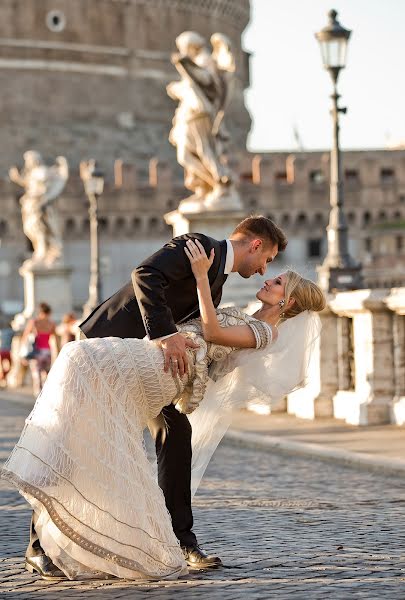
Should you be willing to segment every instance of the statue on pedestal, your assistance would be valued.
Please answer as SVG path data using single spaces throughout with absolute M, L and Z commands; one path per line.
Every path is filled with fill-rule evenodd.
M 212 53 L 208 51 L 205 39 L 196 32 L 186 31 L 176 38 L 177 53 L 172 55 L 172 62 L 181 76 L 181 80 L 172 82 L 167 87 L 167 94 L 179 103 L 173 121 L 173 126 L 168 140 L 176 147 L 178 162 L 185 170 L 185 186 L 195 194 L 181 203 L 193 210 L 221 208 L 221 201 L 228 203 L 228 207 L 239 208 L 239 199 L 234 186 L 234 176 L 226 163 L 226 146 L 230 136 L 224 127 L 223 118 L 230 98 L 235 69 L 234 57 L 229 39 L 223 34 L 216 33 L 211 37 Z
M 10 179 L 18 185 L 24 188 L 26 193 L 20 198 L 24 234 L 30 239 L 33 246 L 33 254 L 30 260 L 25 262 L 25 266 L 35 266 L 48 268 L 60 259 L 62 254 L 62 242 L 58 219 L 53 204 L 64 188 L 68 178 L 68 164 L 65 158 L 61 156 L 57 157 L 54 165 L 47 167 L 38 151 L 26 151 L 24 155 L 25 166 L 20 172 L 17 167 L 12 167 L 9 172 Z

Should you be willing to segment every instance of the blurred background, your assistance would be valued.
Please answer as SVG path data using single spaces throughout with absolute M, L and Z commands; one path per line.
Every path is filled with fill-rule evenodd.
M 75 336 L 70 324 L 126 283 L 134 267 L 173 236 L 173 218 L 183 219 L 180 202 L 190 194 L 184 187 L 184 173 L 168 138 L 177 104 L 167 95 L 166 86 L 180 77 L 171 61 L 177 35 L 192 30 L 204 37 L 210 53 L 210 38 L 216 31 L 225 35 L 236 66 L 231 100 L 223 119 L 230 136 L 226 156 L 239 196 L 238 211 L 219 216 L 213 230 L 192 219 L 187 225 L 226 237 L 241 217 L 261 213 L 277 221 L 289 238 L 288 248 L 267 271 L 269 276 L 290 266 L 321 283 L 336 299 L 330 301 L 329 323 L 320 361 L 320 383 L 329 382 L 329 391 L 314 392 L 298 409 L 311 416 L 318 411 L 357 422 L 370 418 L 405 422 L 404 358 L 405 210 L 405 138 L 403 58 L 405 54 L 405 3 L 401 0 L 337 0 L 332 7 L 326 0 L 88 0 L 2 0 L 0 6 L 0 312 L 4 357 L 10 351 L 12 331 L 20 335 L 43 301 L 50 305 L 52 317 L 46 335 L 60 322 L 60 339 Z M 245 306 L 262 283 L 259 276 L 244 284 L 235 275 L 233 284 L 226 286 L 224 300 Z M 32 262 L 35 239 L 41 227 L 54 228 L 51 248 L 54 255 L 50 264 Z M 332 399 L 337 390 L 354 392 L 349 411 Z M 370 316 L 371 307 L 386 317 L 383 333 Z M 372 413 L 367 407 L 371 397 L 379 407 Z M 376 351 L 375 346 L 384 338 L 390 343 Z M 35 198 L 45 200 L 42 209 Z

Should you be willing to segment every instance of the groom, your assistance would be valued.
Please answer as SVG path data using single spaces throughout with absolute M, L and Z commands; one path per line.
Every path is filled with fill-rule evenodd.
M 142 338 L 146 335 L 161 346 L 165 360 L 165 370 L 181 376 L 187 371 L 187 347 L 197 347 L 194 343 L 177 332 L 176 325 L 199 316 L 198 300 L 195 280 L 184 247 L 189 238 L 200 240 L 208 256 L 215 249 L 214 261 L 208 273 L 213 301 L 216 307 L 220 303 L 223 285 L 231 272 L 237 272 L 246 279 L 257 273 L 264 275 L 268 263 L 273 261 L 278 252 L 285 249 L 287 240 L 283 232 L 269 218 L 259 216 L 246 218 L 235 229 L 228 240 L 218 241 L 200 233 L 186 234 L 173 239 L 132 271 L 132 280 L 94 310 L 80 326 L 86 337 L 127 337 Z M 221 558 L 206 555 L 199 546 L 193 530 L 190 483 L 191 479 L 191 427 L 186 415 L 179 413 L 172 404 L 163 409 L 160 415 L 149 425 L 156 444 L 159 484 L 163 491 L 175 534 L 180 541 L 186 561 L 190 567 L 200 569 L 220 566 Z M 44 554 L 37 538 L 33 521 L 30 544 L 26 554 L 27 565 L 51 579 L 54 566 Z

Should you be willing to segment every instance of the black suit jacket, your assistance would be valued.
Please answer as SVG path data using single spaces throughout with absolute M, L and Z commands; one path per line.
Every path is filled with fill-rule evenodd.
M 154 254 L 139 265 L 132 273 L 132 280 L 94 310 L 80 326 L 86 337 L 109 337 L 107 336 L 142 338 L 146 335 L 153 339 L 177 332 L 176 324 L 198 316 L 199 312 L 196 284 L 189 260 L 184 251 L 187 239 L 199 239 L 208 255 L 213 247 L 215 251 L 215 257 L 208 274 L 212 296 L 215 306 L 220 303 L 223 284 L 227 278 L 224 274 L 227 246 L 226 241 L 219 241 L 199 233 L 190 233 L 172 239 Z

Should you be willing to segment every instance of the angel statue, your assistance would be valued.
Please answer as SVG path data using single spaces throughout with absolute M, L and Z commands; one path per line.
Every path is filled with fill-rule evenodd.
M 214 33 L 210 38 L 212 53 L 207 48 L 206 40 L 196 32 L 185 31 L 176 38 L 177 53 L 173 54 L 171 59 L 173 64 L 181 76 L 181 80 L 172 82 L 167 87 L 167 94 L 179 103 L 174 116 L 172 129 L 168 140 L 177 148 L 177 159 L 185 172 L 185 186 L 195 193 L 183 203 L 200 208 L 240 208 L 240 202 L 234 186 L 234 176 L 226 163 L 226 145 L 230 137 L 223 124 L 223 118 L 230 98 L 235 67 L 230 41 L 224 34 Z
M 24 234 L 29 238 L 33 246 L 33 254 L 29 264 L 49 267 L 61 257 L 62 251 L 62 243 L 58 219 L 53 204 L 64 188 L 68 178 L 68 164 L 66 159 L 61 156 L 57 157 L 53 166 L 47 166 L 38 152 L 30 150 L 24 153 L 24 167 L 20 173 L 17 167 L 12 167 L 9 172 L 10 179 L 18 185 L 24 188 L 25 192 L 20 199 Z

